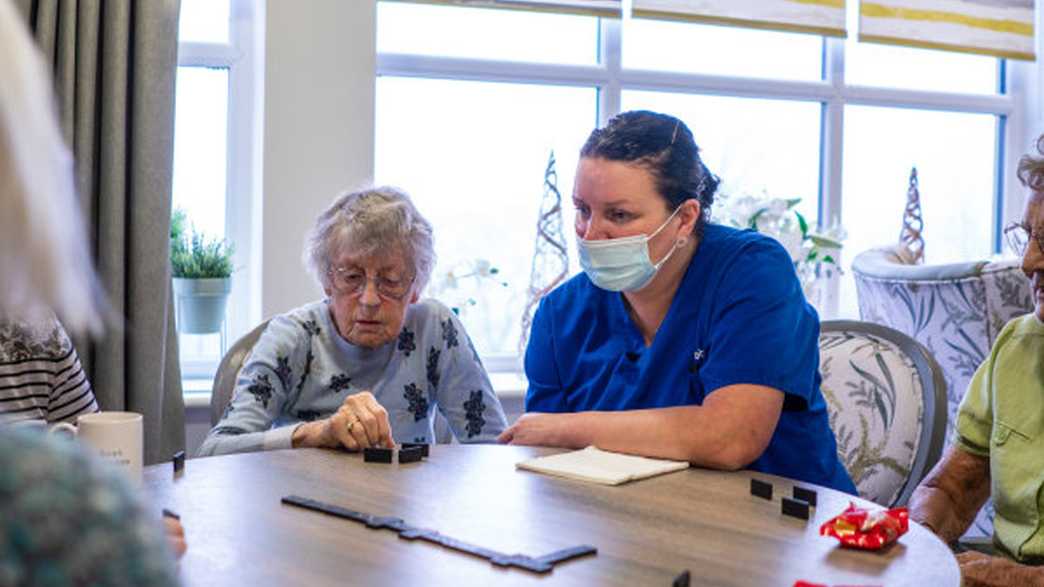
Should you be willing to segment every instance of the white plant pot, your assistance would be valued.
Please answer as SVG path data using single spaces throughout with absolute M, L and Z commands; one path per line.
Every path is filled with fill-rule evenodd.
M 187 334 L 206 334 L 219 332 L 225 316 L 227 301 L 231 287 L 231 278 L 215 278 L 201 279 L 173 278 L 173 287 L 176 299 L 177 317 L 177 328 L 179 332 Z

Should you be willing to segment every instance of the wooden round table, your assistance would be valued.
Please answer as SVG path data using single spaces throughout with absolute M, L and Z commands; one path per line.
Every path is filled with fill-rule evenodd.
M 871 553 L 838 548 L 836 540 L 818 535 L 819 525 L 843 510 L 851 500 L 868 503 L 833 490 L 818 488 L 818 504 L 808 522 L 780 515 L 780 496 L 790 494 L 793 483 L 784 478 L 748 472 L 725 473 L 694 468 L 616 487 L 562 479 L 514 469 L 516 461 L 559 451 L 526 447 L 434 445 L 427 460 L 409 465 L 365 463 L 360 455 L 325 450 L 301 449 L 188 460 L 184 472 L 175 478 L 169 464 L 147 467 L 144 489 L 155 505 L 180 513 L 190 547 L 179 565 L 185 585 L 447 585 L 534 584 L 542 580 L 565 585 L 669 585 L 683 570 L 691 571 L 693 585 L 792 585 L 798 579 L 829 585 L 905 585 L 958 586 L 961 578 L 955 558 L 945 544 L 917 523 L 887 552 Z M 542 555 L 583 543 L 597 547 L 598 554 L 563 562 L 547 575 L 497 567 L 487 561 L 425 542 L 401 539 L 394 531 L 369 529 L 363 524 L 283 504 L 281 498 L 292 493 L 356 511 L 401 518 L 408 524 L 508 554 Z M 774 483 L 774 499 L 770 502 L 750 495 L 751 476 Z

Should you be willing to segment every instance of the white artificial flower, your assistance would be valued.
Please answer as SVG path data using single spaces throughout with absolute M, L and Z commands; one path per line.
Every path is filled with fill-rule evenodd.
M 451 269 L 443 273 L 440 281 L 439 279 L 439 285 L 438 289 L 443 291 L 450 289 L 456 289 L 458 286 L 458 280 L 453 269 Z
M 748 227 L 752 218 L 757 211 L 763 207 L 762 203 L 750 196 L 744 196 L 736 199 L 731 211 L 731 218 L 736 225 L 744 227 Z
M 816 267 L 823 263 L 822 258 L 829 256 L 835 258 L 847 234 L 837 222 L 823 230 L 804 233 L 795 208 L 799 200 L 769 197 L 767 193 L 763 192 L 757 196 L 746 193 L 724 195 L 714 220 L 720 224 L 741 228 L 755 227 L 758 231 L 779 241 L 788 253 L 803 279 L 813 279 L 817 273 Z M 815 258 L 809 262 L 808 257 L 815 252 Z M 826 265 L 834 266 L 827 260 Z
M 781 232 L 776 238 L 783 246 L 792 260 L 795 264 L 799 263 L 805 259 L 806 255 L 804 249 L 802 235 L 798 232 Z
M 491 275 L 491 271 L 492 265 L 488 260 L 479 258 L 474 261 L 474 269 L 475 273 L 483 277 Z
M 788 211 L 790 206 L 785 199 L 775 198 L 768 201 L 768 214 L 775 218 L 783 218 Z

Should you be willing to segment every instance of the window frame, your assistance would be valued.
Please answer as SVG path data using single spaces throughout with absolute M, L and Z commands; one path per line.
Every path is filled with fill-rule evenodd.
M 1015 175 L 1015 158 L 1007 156 L 1023 152 L 1029 143 L 1029 97 L 1013 93 L 1032 86 L 1035 78 L 1034 65 L 998 59 L 998 93 L 993 95 L 969 94 L 850 85 L 845 83 L 845 39 L 823 37 L 823 79 L 819 81 L 795 81 L 631 69 L 622 67 L 622 20 L 601 18 L 599 22 L 599 63 L 595 65 L 563 65 L 377 52 L 376 75 L 439 79 L 595 87 L 598 92 L 598 125 L 603 125 L 620 110 L 623 90 L 642 90 L 739 97 L 820 102 L 822 109 L 820 175 L 818 199 L 819 223 L 826 226 L 841 219 L 844 127 L 844 110 L 847 105 L 875 106 L 990 114 L 996 116 L 998 136 L 993 199 L 993 252 L 1001 253 L 1003 220 L 1019 212 L 1022 191 Z M 518 372 L 519 357 L 511 355 L 483 356 L 489 372 Z M 837 313 L 838 292 L 836 288 L 827 294 L 825 319 Z
M 263 8 L 251 0 L 230 0 L 228 43 L 185 41 L 178 43 L 178 67 L 224 68 L 228 70 L 228 116 L 226 134 L 225 238 L 235 245 L 234 257 L 235 269 L 225 322 L 220 333 L 220 356 L 212 360 L 181 360 L 181 370 L 186 393 L 208 391 L 219 364 L 230 343 L 252 329 L 260 319 L 260 298 L 252 293 L 260 291 L 260 275 L 259 260 L 253 252 L 261 250 L 255 240 L 258 235 L 259 196 L 261 151 L 259 146 L 261 109 L 257 99 L 262 77 L 259 73 L 262 61 L 260 36 L 263 31 Z

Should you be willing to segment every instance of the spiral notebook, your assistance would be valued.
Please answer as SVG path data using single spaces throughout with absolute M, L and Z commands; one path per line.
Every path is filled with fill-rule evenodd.
M 657 459 L 604 451 L 592 446 L 580 450 L 535 458 L 517 463 L 517 468 L 560 477 L 609 485 L 618 485 L 631 481 L 643 479 L 688 468 L 689 462 Z

